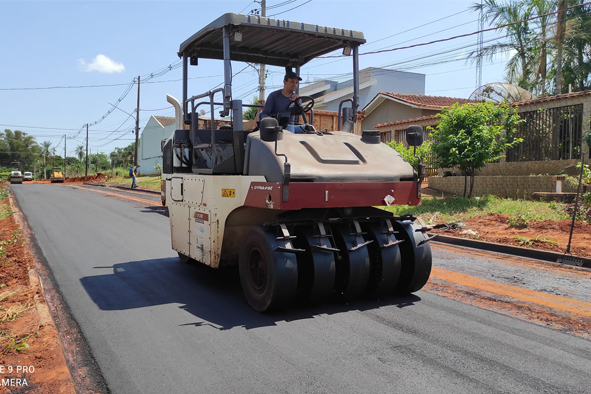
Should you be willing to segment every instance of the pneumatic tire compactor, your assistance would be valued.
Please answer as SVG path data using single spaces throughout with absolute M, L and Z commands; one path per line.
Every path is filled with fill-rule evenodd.
M 358 47 L 366 41 L 361 32 L 239 14 L 225 14 L 205 27 L 181 44 L 179 54 L 183 61 L 183 101 L 174 103 L 177 110 L 177 129 L 163 144 L 163 175 L 171 227 L 172 246 L 183 262 L 196 261 L 215 268 L 237 263 L 245 297 L 251 307 L 260 312 L 282 309 L 296 299 L 319 302 L 335 296 L 347 299 L 363 296 L 378 297 L 393 293 L 406 294 L 420 290 L 429 279 L 432 261 L 429 237 L 413 216 L 396 217 L 377 206 L 420 204 L 423 165 L 415 169 L 395 151 L 382 142 L 377 131 L 352 133 L 357 116 L 359 89 Z M 305 122 L 299 126 L 302 133 L 288 132 L 278 119 L 266 118 L 261 120 L 257 131 L 243 130 L 242 111 L 247 105 L 232 99 L 232 62 L 261 63 L 274 66 L 299 68 L 312 59 L 341 48 L 353 59 L 353 97 L 342 102 L 339 111 L 344 120 L 342 130 L 314 130 L 312 103 L 294 106 Z M 200 58 L 222 60 L 224 65 L 224 86 L 193 97 L 188 94 L 189 69 Z M 199 109 L 210 109 L 212 118 L 216 109 L 233 120 L 231 127 L 216 128 L 214 120 L 206 129 L 199 129 Z M 413 125 L 407 132 L 407 143 L 416 146 L 423 142 L 423 130 Z

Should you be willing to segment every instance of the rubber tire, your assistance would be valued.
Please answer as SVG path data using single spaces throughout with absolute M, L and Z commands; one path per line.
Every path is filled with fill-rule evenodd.
M 276 234 L 269 232 L 258 226 L 254 226 L 248 231 L 240 249 L 239 260 L 239 271 L 243 292 L 249 305 L 258 312 L 267 312 L 280 310 L 293 301 L 297 290 L 298 275 L 297 262 L 295 253 L 290 253 L 274 250 L 279 246 L 284 246 L 284 241 L 276 241 Z M 262 270 L 255 273 L 260 275 L 261 283 L 258 285 L 251 269 L 254 262 L 262 263 Z
M 401 273 L 401 252 L 398 244 L 384 248 L 380 246 L 389 243 L 386 224 L 383 220 L 382 222 L 370 222 L 363 227 L 365 234 L 364 236 L 366 240 L 374 241 L 367 246 L 370 258 L 370 276 L 366 295 L 369 297 L 381 297 L 392 293 L 396 287 L 399 281 Z
M 336 265 L 335 294 L 347 300 L 360 296 L 365 293 L 368 285 L 370 269 L 370 260 L 367 245 L 352 251 L 348 251 L 358 243 L 355 235 L 351 235 L 352 231 L 351 224 L 345 223 L 334 226 L 332 229 L 333 238 L 335 242 L 335 247 L 340 250 L 339 254 L 341 259 L 337 258 Z
M 179 257 L 179 259 L 182 263 L 187 264 L 188 264 L 194 261 L 193 259 L 188 256 L 185 255 L 179 252 L 177 252 Z
M 313 249 L 310 245 L 320 245 L 320 238 L 314 236 L 319 234 L 318 229 L 313 227 L 300 228 L 296 233 L 297 238 L 294 241 L 295 247 L 305 249 L 305 252 L 297 254 L 299 282 L 297 298 L 304 302 L 315 303 L 319 303 L 326 300 L 332 296 L 335 280 L 335 257 L 334 252 L 317 249 Z M 331 248 L 332 244 L 327 236 L 325 240 L 327 247 Z
M 399 244 L 402 255 L 402 268 L 399 281 L 393 292 L 400 295 L 412 293 L 421 289 L 429 280 L 432 264 L 432 255 L 429 243 L 425 243 L 417 247 L 420 242 L 426 239 L 425 233 L 415 231 L 420 227 L 411 221 L 393 221 L 394 230 L 398 231 L 397 238 L 405 240 Z

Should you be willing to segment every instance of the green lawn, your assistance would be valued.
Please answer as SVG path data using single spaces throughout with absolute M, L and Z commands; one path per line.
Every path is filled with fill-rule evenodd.
M 137 181 L 139 188 L 157 191 L 160 191 L 160 176 L 139 176 Z M 130 186 L 132 181 L 130 176 L 114 176 L 113 178 L 109 178 L 107 182 L 108 185 L 115 185 Z
M 421 217 L 426 223 L 460 221 L 490 213 L 498 213 L 508 215 L 515 220 L 529 222 L 548 220 L 554 220 L 569 219 L 566 209 L 566 204 L 551 202 L 543 202 L 505 199 L 491 195 L 469 199 L 461 197 L 439 198 L 425 197 L 422 201 L 422 206 L 408 206 L 404 205 L 385 207 L 382 208 L 397 215 L 410 214 Z

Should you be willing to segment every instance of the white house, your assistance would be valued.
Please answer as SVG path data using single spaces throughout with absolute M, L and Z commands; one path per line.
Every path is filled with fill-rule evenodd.
M 138 163 L 140 166 L 140 173 L 143 175 L 158 175 L 159 172 L 156 168 L 157 164 L 162 165 L 161 141 L 169 137 L 175 129 L 175 117 L 151 116 L 146 125 L 142 131 L 139 142 L 138 156 Z

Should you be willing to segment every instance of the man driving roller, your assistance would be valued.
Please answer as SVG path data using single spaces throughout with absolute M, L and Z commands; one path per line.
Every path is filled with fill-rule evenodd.
M 284 85 L 283 89 L 272 92 L 268 96 L 263 109 L 260 115 L 260 119 L 267 117 L 275 117 L 279 114 L 291 111 L 288 108 L 291 102 L 299 99 L 299 95 L 295 94 L 299 83 L 302 79 L 293 71 L 290 68 L 286 67 L 286 73 L 283 81 Z M 293 125 L 294 123 L 294 118 L 290 113 L 288 124 Z

